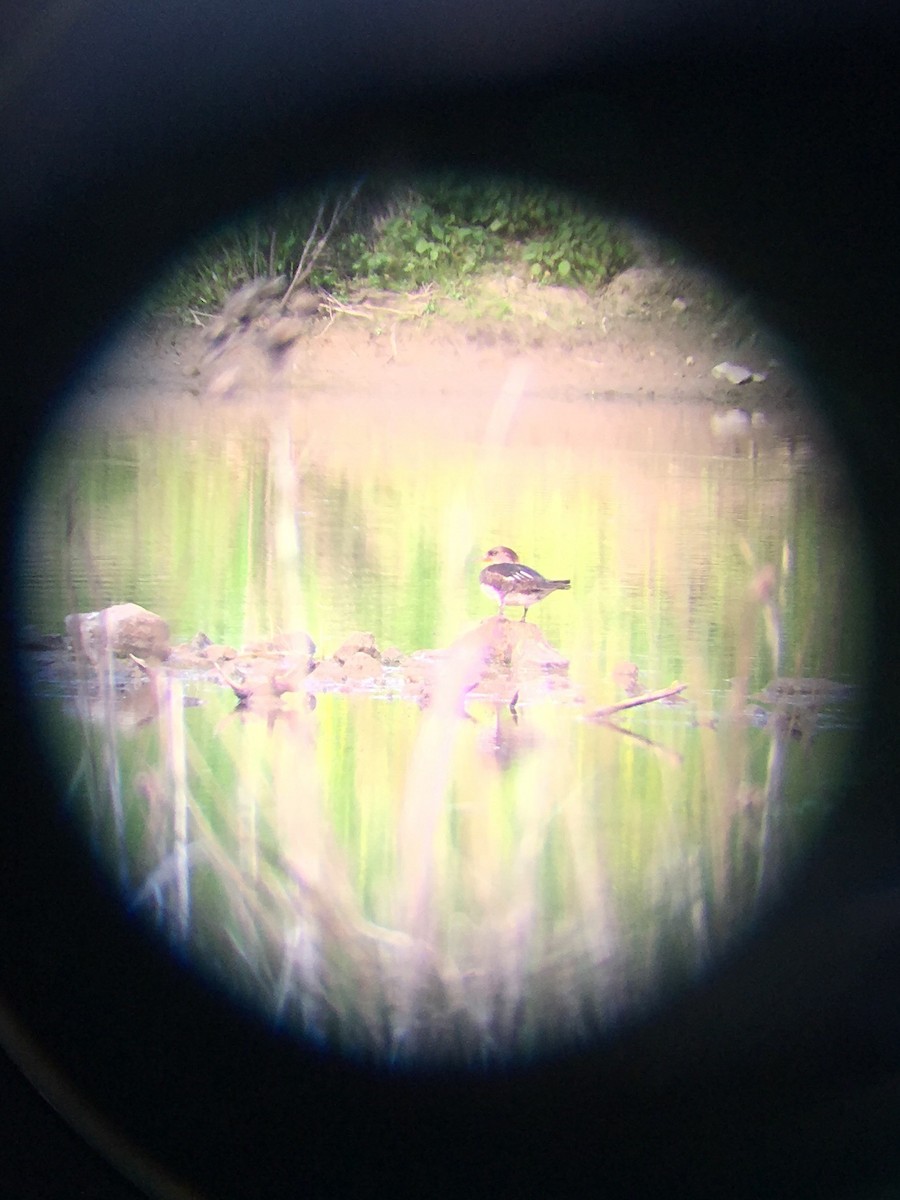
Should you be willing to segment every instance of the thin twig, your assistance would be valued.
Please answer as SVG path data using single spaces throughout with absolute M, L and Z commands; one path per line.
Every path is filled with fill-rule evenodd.
M 281 301 L 282 310 L 286 306 L 294 290 L 309 277 L 326 246 L 337 224 L 357 196 L 364 180 L 360 179 L 343 199 L 338 198 L 335 202 L 328 227 L 319 235 L 319 230 L 324 218 L 325 198 L 321 202 L 292 279 Z
M 595 720 L 604 720 L 608 717 L 618 712 L 664 699 L 677 695 L 686 690 L 688 685 L 676 682 L 668 688 L 636 697 L 608 706 L 594 710 L 586 715 L 586 719 Z

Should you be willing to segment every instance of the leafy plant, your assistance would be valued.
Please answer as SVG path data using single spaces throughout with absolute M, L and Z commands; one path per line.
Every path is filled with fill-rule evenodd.
M 601 285 L 630 262 L 633 253 L 629 241 L 610 222 L 578 199 L 534 182 L 493 177 L 464 177 L 448 173 L 419 178 L 413 186 L 375 177 L 348 189 L 335 187 L 287 199 L 216 230 L 153 298 L 153 307 L 174 308 L 197 317 L 220 308 L 234 288 L 261 276 L 285 275 L 291 290 L 303 283 L 344 296 L 360 285 L 402 291 L 435 284 L 449 295 L 461 297 L 480 273 L 498 270 L 540 282 L 591 288 Z
M 371 283 L 390 288 L 408 288 L 436 282 L 445 288 L 458 287 L 481 270 L 502 264 L 511 271 L 521 267 L 534 281 L 597 286 L 628 264 L 632 253 L 629 243 L 604 219 L 579 202 L 541 185 L 488 177 L 463 180 L 453 174 L 422 180 L 415 189 L 393 197 L 384 216 L 374 222 L 369 240 L 353 265 L 357 275 Z

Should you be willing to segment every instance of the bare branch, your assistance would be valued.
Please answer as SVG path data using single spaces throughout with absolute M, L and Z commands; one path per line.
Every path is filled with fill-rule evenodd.
M 292 294 L 311 274 L 318 260 L 325 249 L 336 226 L 358 194 L 363 182 L 361 178 L 346 195 L 336 199 L 327 228 L 320 235 L 325 209 L 325 199 L 322 200 L 290 284 L 281 302 L 282 308 L 286 306 Z
M 600 721 L 606 720 L 611 715 L 628 709 L 671 697 L 679 694 L 685 690 L 688 685 L 676 682 L 665 689 L 635 697 L 615 704 L 594 710 L 586 715 L 586 719 Z

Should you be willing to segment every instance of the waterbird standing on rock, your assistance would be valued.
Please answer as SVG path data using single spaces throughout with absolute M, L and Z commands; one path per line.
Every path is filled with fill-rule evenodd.
M 527 609 L 556 590 L 570 589 L 570 580 L 548 580 L 531 567 L 521 564 L 515 551 L 505 546 L 497 546 L 487 552 L 483 560 L 487 564 L 480 573 L 479 580 L 483 591 L 498 602 L 501 617 L 506 605 L 523 607 L 522 622 L 526 619 Z

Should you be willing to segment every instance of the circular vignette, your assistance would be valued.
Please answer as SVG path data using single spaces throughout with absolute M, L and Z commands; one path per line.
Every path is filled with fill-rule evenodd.
M 733 1119 L 747 1121 L 749 1145 L 764 1108 L 771 1155 L 757 1178 L 773 1178 L 772 1157 L 812 1177 L 823 1158 L 845 1177 L 853 1161 L 835 1109 L 820 1097 L 813 1122 L 796 1120 L 823 1079 L 851 1089 L 883 1080 L 878 1033 L 892 1017 L 859 991 L 849 1026 L 833 986 L 839 978 L 873 979 L 873 958 L 897 932 L 882 907 L 846 907 L 832 924 L 828 903 L 892 877 L 897 820 L 884 792 L 886 683 L 875 689 L 866 753 L 841 817 L 791 896 L 793 908 L 693 996 L 613 1048 L 499 1081 L 400 1080 L 352 1070 L 300 1052 L 232 1010 L 142 941 L 76 851 L 35 743 L 9 710 L 7 745 L 15 745 L 14 804 L 4 812 L 4 998 L 82 1095 L 177 1175 L 214 1194 L 293 1194 L 300 1178 L 310 1190 L 339 1191 L 389 1180 L 398 1186 L 428 1186 L 437 1172 L 454 1191 L 477 1179 L 500 1190 L 536 1191 L 561 1178 L 618 1177 L 650 1181 L 678 1171 L 709 1185 L 731 1178 L 721 1156 L 741 1138 L 720 1108 L 727 1095 Z M 804 350 L 858 488 L 873 548 L 881 645 L 892 649 L 893 574 L 888 567 L 896 481 L 886 450 L 894 427 L 886 333 L 892 308 L 879 266 L 883 247 L 875 227 L 896 231 L 884 194 L 869 194 L 871 223 L 846 233 L 864 181 L 853 168 L 860 125 L 871 130 L 871 95 L 842 79 L 829 98 L 834 121 L 822 125 L 820 95 L 785 81 L 781 62 L 768 67 L 765 111 L 720 103 L 721 95 L 760 95 L 759 74 L 728 66 L 685 81 L 684 71 L 586 81 L 633 117 L 626 140 L 601 132 L 599 145 L 550 173 L 627 204 L 753 289 L 773 324 Z M 29 441 L 73 367 L 170 246 L 282 180 L 285 130 L 241 162 L 224 135 L 192 159 L 154 156 L 110 181 L 106 167 L 64 215 L 45 208 L 25 218 L 26 233 L 44 235 L 19 254 L 8 282 L 19 300 L 10 324 L 19 351 L 10 360 L 10 380 L 21 404 L 5 415 L 12 472 L 6 531 Z M 408 115 L 409 103 L 315 126 L 311 172 L 391 152 L 430 163 L 443 158 L 535 167 L 531 124 L 555 99 L 538 90 L 463 96 Z M 871 310 L 862 326 L 834 303 L 843 282 L 861 269 L 870 283 Z M 819 1016 L 810 1026 L 806 1007 L 782 989 L 748 1038 L 742 1019 L 772 1001 L 770 982 L 797 961 L 795 980 Z M 868 932 L 834 967 L 835 932 Z M 649 114 L 647 96 L 670 97 L 677 85 L 687 105 Z M 652 1166 L 638 1151 L 648 1138 L 663 1149 Z M 746 162 L 767 162 L 765 177 L 747 175 Z M 48 320 L 46 279 L 58 283 Z M 822 1125 L 836 1132 L 823 1150 Z M 760 1060 L 759 1044 L 778 1048 Z

